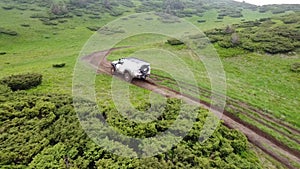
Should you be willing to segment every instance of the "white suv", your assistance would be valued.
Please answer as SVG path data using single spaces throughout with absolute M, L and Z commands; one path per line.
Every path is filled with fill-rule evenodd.
M 114 74 L 118 73 L 124 75 L 124 79 L 129 82 L 134 78 L 145 79 L 150 76 L 150 70 L 151 72 L 150 64 L 142 60 L 135 58 L 132 57 L 128 58 L 122 58 L 116 61 L 114 61 L 111 63 L 112 67 L 112 74 Z

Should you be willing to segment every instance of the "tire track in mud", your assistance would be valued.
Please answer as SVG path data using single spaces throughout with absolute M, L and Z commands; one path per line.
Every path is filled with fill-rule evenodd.
M 219 112 L 217 107 L 211 107 L 210 103 L 200 100 L 188 95 L 179 92 L 171 89 L 164 86 L 160 86 L 151 79 L 145 81 L 139 80 L 133 80 L 132 84 L 152 91 L 167 97 L 178 98 L 190 103 L 196 104 L 206 109 L 213 109 L 215 114 L 223 120 L 224 125 L 230 128 L 239 130 L 246 135 L 250 142 L 258 147 L 267 154 L 283 164 L 287 167 L 291 169 L 297 169 L 292 163 L 296 163 L 300 164 L 300 152 L 290 148 L 267 133 L 263 131 L 257 127 L 251 124 L 247 123 L 243 121 L 239 118 L 231 113 L 225 110 L 223 112 Z M 104 73 L 111 76 L 111 64 L 107 61 L 106 57 L 111 52 L 120 48 L 114 48 L 107 50 L 93 53 L 80 59 L 88 63 L 97 70 L 97 73 Z M 283 126 L 299 133 L 297 128 L 295 129 L 288 125 L 282 124 Z M 270 120 L 275 120 L 268 116 L 262 115 L 260 111 L 255 111 L 260 115 L 269 119 Z M 208 91 L 202 90 L 206 92 Z M 231 101 L 234 99 L 230 99 Z M 236 103 L 240 103 L 239 101 Z M 248 108 L 250 107 L 244 106 Z
M 227 101 L 230 101 L 231 103 L 235 103 L 236 106 L 239 106 L 252 111 L 256 112 L 261 117 L 263 117 L 277 123 L 281 125 L 298 134 L 300 134 L 300 129 L 295 128 L 289 124 L 286 123 L 270 115 L 270 112 L 266 111 L 263 111 L 257 108 L 243 102 L 235 99 L 233 99 L 227 96 Z M 195 86 L 183 81 L 178 81 L 192 88 L 194 88 L 194 90 L 199 90 L 200 92 L 204 93 L 208 96 L 211 96 L 211 91 L 206 89 Z M 168 82 L 173 82 L 173 84 L 176 84 L 173 79 L 166 77 L 155 75 L 150 75 L 153 77 L 158 77 L 162 79 L 166 79 L 170 81 Z M 188 88 L 191 90 L 193 90 L 193 89 Z M 218 95 L 217 93 L 216 95 Z
M 278 119 L 277 119 L 270 115 L 270 112 L 266 111 L 265 112 L 248 104 L 244 103 L 244 102 L 233 99 L 227 96 L 227 104 L 231 105 L 235 107 L 239 107 L 247 112 L 248 115 L 249 113 L 249 111 L 254 113 L 260 117 L 258 118 L 262 118 L 266 120 L 277 124 L 289 131 L 291 133 L 300 135 L 300 130 L 291 126 L 292 125 L 287 124 L 284 122 Z M 209 97 L 212 95 L 211 91 L 195 86 L 183 81 L 179 81 L 179 82 L 188 86 L 189 86 L 189 90 L 194 91 L 198 90 L 201 94 L 204 94 L 204 96 Z M 166 79 L 174 84 L 176 84 L 173 79 L 166 77 L 156 75 L 152 75 L 153 78 L 153 76 L 157 78 L 157 77 L 161 79 Z M 298 139 L 296 142 L 300 142 Z
M 278 122 L 271 119 L 262 117 L 260 114 L 256 114 L 258 112 L 253 110 L 254 108 L 240 101 L 237 101 L 227 97 L 227 104 L 225 109 L 229 112 L 231 112 L 227 109 L 231 109 L 235 112 L 237 112 L 247 116 L 247 117 L 264 125 L 264 126 L 269 128 L 297 143 L 300 144 L 300 140 L 293 137 L 293 133 L 294 134 L 298 133 L 297 129 L 295 129 L 287 125 L 277 125 L 281 128 L 289 132 L 286 133 L 271 125 L 267 122 L 276 123 Z M 205 96 L 204 97 L 209 99 L 211 95 L 211 92 L 207 90 L 198 87 L 192 86 L 189 84 L 190 86 L 188 88 L 182 87 L 192 92 L 193 92 L 197 93 L 197 89 L 201 94 L 201 96 Z M 171 78 L 165 78 L 170 82 Z M 152 76 L 160 77 L 161 79 L 161 76 L 153 75 Z M 180 81 L 179 83 L 188 83 Z M 173 82 L 174 84 L 177 82 Z M 259 115 L 257 116 L 259 117 L 255 116 L 256 115 Z

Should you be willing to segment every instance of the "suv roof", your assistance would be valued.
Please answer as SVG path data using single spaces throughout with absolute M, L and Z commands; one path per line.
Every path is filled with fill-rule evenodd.
M 145 64 L 149 65 L 149 63 L 140 59 L 134 57 L 130 57 L 128 58 L 124 58 L 124 59 L 134 62 L 138 64 Z

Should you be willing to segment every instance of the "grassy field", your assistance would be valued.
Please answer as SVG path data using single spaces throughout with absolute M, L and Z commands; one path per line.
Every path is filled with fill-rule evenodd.
M 117 18 L 108 15 L 102 16 L 102 19 L 92 19 L 85 16 L 81 17 L 66 18 L 67 22 L 56 25 L 45 25 L 37 19 L 29 17 L 38 12 L 29 10 L 23 11 L 17 9 L 5 10 L 0 8 L 0 16 L 6 16 L 1 18 L 0 23 L 1 27 L 18 32 L 18 36 L 11 36 L 4 34 L 0 34 L 0 52 L 5 52 L 5 55 L 0 55 L 0 78 L 13 74 L 17 74 L 27 72 L 37 72 L 43 74 L 43 84 L 34 89 L 29 90 L 29 92 L 59 93 L 72 94 L 72 83 L 74 66 L 82 48 L 89 38 L 94 32 L 86 28 L 89 26 L 96 26 L 100 27 Z M 222 53 L 229 52 L 215 44 L 216 50 L 220 53 L 222 62 L 226 73 L 227 89 L 227 93 L 229 97 L 243 101 L 261 109 L 266 112 L 271 112 L 274 117 L 300 128 L 300 118 L 298 114 L 300 86 L 299 74 L 290 71 L 290 65 L 296 62 L 300 62 L 299 54 L 291 56 L 281 55 L 269 55 L 235 50 L 231 52 L 242 52 L 237 57 L 222 57 Z M 118 50 L 112 53 L 107 59 L 111 60 L 129 55 L 137 51 L 149 48 L 158 48 L 171 51 L 177 55 L 191 67 L 199 86 L 209 90 L 210 84 L 204 67 L 202 63 L 193 61 L 188 50 L 181 46 L 173 47 L 165 43 L 167 38 L 155 35 L 148 34 L 132 37 L 127 39 L 118 44 L 118 46 L 132 46 L 129 48 Z M 226 27 L 227 25 L 240 23 L 242 19 L 244 21 L 274 16 L 271 12 L 261 13 L 247 9 L 242 12 L 244 16 L 243 18 L 237 18 L 225 17 L 221 20 L 216 19 L 218 14 L 217 10 L 212 10 L 205 12 L 203 16 L 193 16 L 186 19 L 196 25 L 200 30 L 205 31 L 215 28 Z M 111 78 L 105 75 L 98 75 L 96 78 L 96 89 L 98 98 L 100 103 L 105 103 L 105 97 L 109 98 L 110 80 Z M 140 97 L 150 92 L 132 86 L 132 90 Z M 66 67 L 62 68 L 53 68 L 51 64 L 66 63 Z M 154 69 L 153 73 L 159 75 L 170 76 Z M 174 88 L 177 87 L 166 81 L 160 83 Z M 299 149 L 298 144 L 287 142 L 294 148 Z M 282 138 L 283 137 L 273 132 L 274 137 Z M 34 8 L 42 10 L 49 10 L 38 6 Z M 207 20 L 203 23 L 198 23 L 198 19 Z M 29 27 L 20 26 L 27 23 Z M 4 2 L 0 2 L 0 6 L 4 6 Z M 124 14 L 129 14 L 133 12 L 128 12 Z

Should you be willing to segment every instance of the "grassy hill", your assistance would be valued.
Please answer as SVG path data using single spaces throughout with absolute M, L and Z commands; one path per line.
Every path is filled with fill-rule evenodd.
M 118 168 L 126 166 L 146 168 L 185 167 L 204 168 L 215 167 L 260 168 L 265 166 L 260 163 L 254 152 L 250 149 L 246 138 L 240 133 L 220 125 L 212 137 L 203 146 L 191 138 L 197 137 L 197 130 L 193 130 L 191 136 L 185 139 L 177 146 L 164 154 L 147 159 L 126 159 L 116 156 L 105 151 L 90 140 L 81 128 L 71 104 L 72 83 L 74 66 L 81 49 L 97 29 L 119 17 L 138 12 L 145 12 L 152 11 L 169 13 L 188 20 L 206 33 L 220 56 L 226 73 L 228 97 L 244 102 L 285 123 L 299 129 L 300 121 L 298 114 L 299 101 L 299 69 L 296 64 L 300 62 L 299 53 L 299 17 L 300 5 L 271 5 L 259 7 L 250 4 L 234 2 L 230 0 L 211 1 L 205 0 L 187 0 L 183 2 L 178 0 L 159 1 L 137 0 L 116 0 L 112 1 L 100 0 L 73 0 L 59 1 L 37 0 L 30 1 L 18 0 L 5 0 L 0 2 L 0 15 L 5 16 L 0 19 L 0 79 L 10 75 L 30 72 L 43 74 L 42 84 L 25 92 L 13 92 L 2 86 L 0 100 L 1 136 L 0 165 L 6 168 L 40 168 L 45 167 L 70 168 L 103 168 L 107 167 Z M 141 35 L 121 41 L 118 46 L 133 46 L 113 52 L 108 58 L 112 59 L 129 55 L 137 51 L 153 47 L 171 51 L 181 56 L 183 60 L 193 68 L 198 85 L 204 89 L 210 89 L 210 83 L 202 63 L 190 61 L 189 52 L 185 47 L 166 44 L 166 37 L 154 35 Z M 286 137 L 286 135 L 298 141 L 300 136 L 289 131 L 276 124 L 270 124 L 273 130 L 242 114 L 238 111 L 228 109 L 232 113 L 247 122 L 255 124 L 260 128 L 290 147 L 299 151 L 299 143 Z M 160 125 L 160 121 L 156 121 L 152 124 L 144 125 L 133 124 L 118 116 L 110 102 L 99 101 L 98 105 L 105 108 L 110 115 L 111 123 L 116 126 L 122 131 L 128 131 L 129 135 L 144 136 L 131 132 L 137 127 L 141 133 L 148 132 L 153 124 Z M 96 90 L 104 92 L 111 86 L 107 82 L 112 78 L 105 75 L 98 75 Z M 176 88 L 171 79 L 162 79 L 160 83 L 171 88 Z M 202 125 L 201 121 L 207 112 L 199 109 L 199 119 L 198 128 Z M 139 100 L 142 94 L 147 93 L 144 89 L 132 88 L 141 95 L 134 99 Z M 153 74 L 159 76 L 169 76 L 153 69 Z M 54 68 L 53 64 L 65 63 L 64 68 Z M 142 99 L 136 106 L 142 106 L 146 103 Z M 176 107 L 177 102 L 170 102 L 170 107 Z M 160 130 L 152 130 L 155 135 Z M 200 98 L 209 100 L 206 96 Z M 117 122 L 122 121 L 122 125 Z

